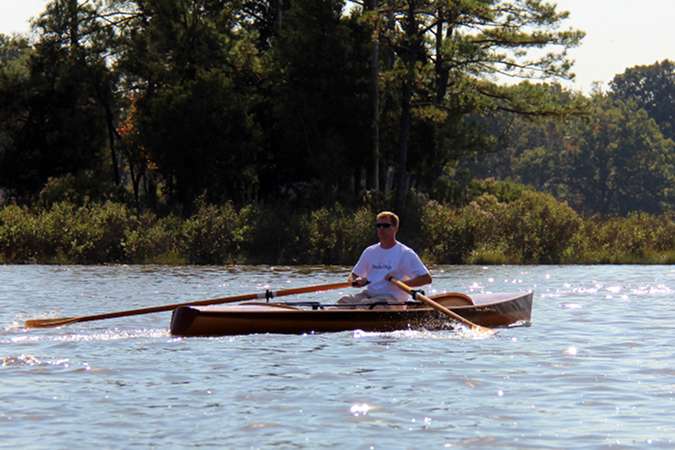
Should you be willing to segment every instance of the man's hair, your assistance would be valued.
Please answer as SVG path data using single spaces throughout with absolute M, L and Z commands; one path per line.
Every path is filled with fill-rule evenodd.
M 398 228 L 399 222 L 399 218 L 395 213 L 388 211 L 383 211 L 379 213 L 378 212 L 376 219 L 378 220 L 386 217 L 390 219 L 390 221 L 394 226 L 394 227 Z

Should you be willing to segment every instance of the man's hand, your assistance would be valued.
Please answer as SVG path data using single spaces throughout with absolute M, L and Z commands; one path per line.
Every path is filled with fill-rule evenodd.
M 368 279 L 361 277 L 350 277 L 350 281 L 354 287 L 362 287 L 368 284 L 369 283 Z

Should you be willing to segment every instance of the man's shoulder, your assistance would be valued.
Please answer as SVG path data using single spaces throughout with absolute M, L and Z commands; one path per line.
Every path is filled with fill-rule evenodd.
M 371 253 L 378 250 L 380 247 L 379 243 L 375 243 L 365 248 L 362 253 L 365 254 Z
M 404 244 L 399 241 L 397 241 L 397 245 L 400 246 L 400 250 L 405 253 L 409 253 L 417 255 L 416 254 L 416 252 L 410 247 Z

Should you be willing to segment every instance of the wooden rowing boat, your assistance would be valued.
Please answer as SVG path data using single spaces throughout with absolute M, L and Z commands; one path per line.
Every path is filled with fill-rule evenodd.
M 322 305 L 317 302 L 297 302 L 293 303 L 245 303 L 223 306 L 181 306 L 173 311 L 170 330 L 173 336 L 216 336 L 265 333 L 299 334 L 317 332 L 335 332 L 360 329 L 366 331 L 390 331 L 410 329 L 440 330 L 452 328 L 453 324 L 446 316 L 420 303 L 410 302 L 402 309 L 391 309 L 377 305 L 370 307 L 354 307 L 339 305 Z M 441 294 L 430 297 L 471 322 L 486 327 L 500 327 L 530 324 L 533 292 L 519 293 L 477 294 L 471 297 L 471 303 L 451 301 L 452 294 Z

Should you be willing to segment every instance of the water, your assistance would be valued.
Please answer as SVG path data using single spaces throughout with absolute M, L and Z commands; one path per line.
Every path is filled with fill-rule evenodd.
M 494 292 L 534 289 L 533 326 L 503 329 L 495 336 L 481 339 L 461 331 L 366 333 L 360 331 L 302 336 L 260 335 L 213 338 L 172 338 L 168 333 L 169 312 L 79 324 L 53 329 L 25 330 L 20 325 L 27 319 L 91 314 L 237 294 L 341 281 L 349 268 L 321 267 L 241 267 L 231 268 L 120 266 L 0 266 L 0 448 L 413 448 L 532 449 L 675 448 L 675 425 L 670 415 L 675 405 L 675 310 L 672 306 L 675 288 L 675 266 L 517 266 L 495 267 L 447 266 L 433 268 L 435 290 Z M 346 290 L 329 294 L 305 294 L 301 299 L 331 302 Z

